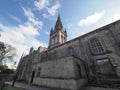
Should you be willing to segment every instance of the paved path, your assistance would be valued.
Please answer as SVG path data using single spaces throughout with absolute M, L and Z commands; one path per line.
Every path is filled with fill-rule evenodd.
M 32 86 L 24 82 L 16 82 L 14 86 L 21 88 L 23 88 L 23 90 L 54 90 L 52 89 L 44 88 L 36 86 Z M 82 90 L 120 90 L 120 89 L 115 89 L 109 88 L 95 87 L 88 87 L 90 86 L 86 87 L 83 89 L 79 89 Z M 11 85 L 12 85 L 12 82 L 5 82 L 7 83 Z M 58 89 L 53 89 L 56 90 Z
M 37 86 L 33 86 L 23 82 L 16 82 L 14 86 L 16 87 L 23 88 L 27 90 L 51 90 L 53 89 L 43 88 Z M 5 82 L 11 85 L 13 83 L 11 82 Z

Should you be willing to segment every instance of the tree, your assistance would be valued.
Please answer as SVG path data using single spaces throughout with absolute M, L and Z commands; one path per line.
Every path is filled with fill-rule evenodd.
M 0 64 L 0 74 L 3 70 L 8 69 L 8 66 L 5 64 Z
M 0 42 L 0 63 L 1 65 L 7 61 L 8 60 L 13 61 L 14 56 L 16 56 L 16 49 L 10 45 L 8 44 L 6 44 L 2 42 Z
M 10 69 L 5 69 L 0 73 L 9 74 L 13 74 L 15 71 L 16 70 Z

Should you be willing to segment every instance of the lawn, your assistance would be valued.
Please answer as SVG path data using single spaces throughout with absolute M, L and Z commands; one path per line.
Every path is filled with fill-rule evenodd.
M 7 88 L 3 89 L 4 90 L 27 90 L 25 89 L 19 88 L 17 87 L 13 87 L 9 85 L 8 84 Z

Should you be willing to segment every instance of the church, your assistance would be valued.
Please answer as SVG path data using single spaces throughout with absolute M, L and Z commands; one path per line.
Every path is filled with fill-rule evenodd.
M 18 66 L 16 72 L 18 72 L 18 80 L 23 80 L 29 83 L 30 84 L 56 89 L 74 90 L 78 90 L 81 88 L 92 85 L 94 86 L 95 84 L 99 86 L 101 82 L 106 84 L 105 81 L 109 82 L 109 84 L 114 81 L 118 82 L 118 81 L 120 77 L 120 20 L 114 22 L 88 33 L 73 39 L 69 41 L 67 41 L 67 32 L 64 28 L 61 19 L 59 14 L 54 28 L 52 28 L 50 32 L 49 45 L 46 49 L 46 47 L 39 46 L 38 50 L 34 50 L 32 46 L 31 48 L 28 55 L 22 55 Z M 107 85 L 109 86 L 107 87 L 111 86 L 113 85 Z

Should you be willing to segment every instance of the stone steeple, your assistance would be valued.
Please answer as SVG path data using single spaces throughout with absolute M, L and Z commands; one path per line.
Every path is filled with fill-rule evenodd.
M 50 48 L 52 48 L 63 43 L 67 41 L 67 34 L 66 30 L 63 29 L 63 27 L 60 16 L 59 14 L 54 28 L 55 29 L 51 28 L 50 34 L 49 47 Z
M 55 30 L 59 30 L 63 29 L 63 27 L 60 16 L 59 14 L 55 25 L 54 31 Z

